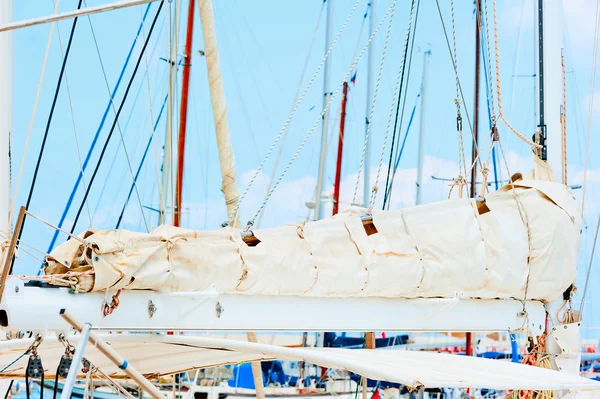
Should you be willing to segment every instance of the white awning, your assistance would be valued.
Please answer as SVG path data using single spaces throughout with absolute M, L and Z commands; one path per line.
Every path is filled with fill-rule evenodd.
M 103 336 L 130 364 L 149 377 L 171 374 L 195 368 L 203 368 L 249 361 L 278 359 L 307 362 L 335 369 L 344 369 L 372 379 L 398 383 L 411 387 L 487 388 L 500 390 L 515 389 L 550 390 L 567 389 L 600 389 L 600 383 L 589 379 L 556 371 L 496 360 L 429 352 L 402 351 L 358 350 L 323 348 L 290 348 L 230 339 L 211 338 L 206 336 L 142 334 L 112 334 Z M 38 351 L 46 371 L 47 379 L 53 376 L 60 357 L 65 349 L 55 338 L 48 338 L 40 346 Z M 0 342 L 0 367 L 6 366 L 30 346 L 32 339 L 23 339 Z M 106 373 L 116 378 L 124 378 L 123 374 L 90 344 L 85 351 L 85 357 Z M 0 376 L 4 378 L 22 377 L 27 361 L 26 355 Z M 68 339 L 73 345 L 77 342 L 79 336 L 72 336 Z

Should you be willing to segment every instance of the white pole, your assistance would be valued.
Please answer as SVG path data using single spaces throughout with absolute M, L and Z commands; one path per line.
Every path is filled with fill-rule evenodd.
M 547 138 L 547 161 L 552 170 L 557 181 L 561 181 L 562 161 L 562 138 L 560 116 L 562 101 L 562 59 L 561 55 L 563 46 L 562 37 L 562 2 L 552 1 L 540 1 L 538 6 L 543 5 L 543 37 L 544 109 Z M 548 314 L 550 326 L 560 326 L 564 323 L 559 322 L 557 316 L 563 317 L 564 311 L 560 309 L 563 302 L 562 297 L 547 304 L 546 307 Z M 549 334 L 546 341 L 547 351 L 551 354 L 550 358 L 552 366 L 555 370 L 559 370 L 556 359 L 565 356 L 552 334 Z M 576 360 L 562 363 L 561 371 L 569 373 L 578 374 L 580 361 Z M 580 348 L 580 342 L 569 344 L 576 348 Z M 581 355 L 577 354 L 579 360 Z
M 367 83 L 367 96 L 365 120 L 365 136 L 369 130 L 369 125 L 371 124 L 370 115 L 373 99 L 372 72 L 374 68 L 374 58 L 373 54 L 375 45 L 371 44 L 368 50 Z M 364 161 L 364 168 L 363 173 L 364 177 L 363 196 L 363 206 L 367 208 L 371 196 L 370 177 L 370 138 L 366 140 L 366 145 Z M 373 31 L 376 25 L 375 14 L 375 0 L 371 0 L 369 10 L 369 37 L 373 36 Z
M 80 364 L 82 360 L 86 345 L 88 341 L 91 327 L 91 323 L 84 323 L 81 329 L 81 337 L 79 341 L 73 358 L 68 372 L 68 375 L 61 394 L 61 398 L 70 399 L 73 388 L 76 381 L 79 369 Z
M 159 208 L 159 225 L 164 224 L 166 220 L 167 206 L 167 200 L 170 186 L 169 185 L 171 172 L 172 154 L 172 132 L 174 108 L 175 84 L 175 76 L 177 72 L 177 49 L 176 45 L 177 29 L 177 13 L 178 3 L 176 0 L 173 4 L 169 4 L 169 10 L 168 17 L 166 21 L 167 27 L 166 31 L 167 45 L 169 50 L 168 61 L 169 65 L 168 94 L 167 115 L 165 139 L 163 149 L 163 159 Z
M 560 120 L 562 100 L 562 73 L 561 56 L 563 44 L 562 43 L 562 25 L 561 14 L 562 2 L 553 0 L 544 2 L 544 98 L 545 121 L 547 136 L 547 161 L 558 181 L 561 181 L 560 177 L 562 169 L 562 146 L 561 125 Z
M 325 109 L 330 99 L 331 93 L 329 88 L 330 72 L 330 66 L 331 54 L 326 60 L 324 66 L 324 75 L 323 90 L 324 94 L 323 101 L 323 108 L 325 111 L 323 117 L 321 143 L 320 157 L 317 184 L 315 196 L 315 219 L 320 221 L 324 216 L 324 210 L 322 198 L 323 194 L 323 183 L 326 166 L 327 146 L 328 123 L 330 106 Z M 326 30 L 325 53 L 326 55 L 332 43 L 332 30 L 333 6 L 333 0 L 327 0 L 327 17 Z
M 237 205 L 239 195 L 236 183 L 236 177 L 235 162 L 230 139 L 223 84 L 221 76 L 217 42 L 214 24 L 214 17 L 211 0 L 198 0 L 198 5 L 203 33 L 204 41 L 204 50 L 206 59 L 209 85 L 220 163 L 222 178 L 222 191 L 224 195 L 226 203 L 228 216 L 231 216 Z M 239 227 L 239 220 L 238 215 L 235 215 L 231 222 L 235 227 Z
M 0 62 L 0 161 L 0 193 L 0 225 L 3 230 L 10 233 L 11 230 L 9 225 L 10 199 L 11 194 L 9 184 L 9 143 L 12 126 L 13 81 L 13 36 L 12 32 L 0 33 L 0 55 L 2 62 Z M 3 5 L 0 9 L 0 24 L 6 24 L 11 22 L 13 18 L 13 0 L 4 0 Z
M 151 2 L 158 1 L 156 0 L 123 0 L 97 6 L 83 8 L 73 11 L 66 12 L 20 21 L 12 22 L 12 12 L 11 15 L 11 19 L 7 21 L 3 19 L 0 22 L 0 32 L 3 32 L 27 27 L 74 18 L 80 16 L 85 16 L 132 6 L 142 5 Z M 2 4 L 6 7 L 6 3 L 12 2 L 12 0 L 3 0 Z
M 421 99 L 420 130 L 419 135 L 418 158 L 416 192 L 416 204 L 418 205 L 422 203 L 423 166 L 424 156 L 425 127 L 426 121 L 425 115 L 426 113 L 426 97 L 427 85 L 428 61 L 431 50 L 424 51 L 424 57 L 423 74 L 421 92 Z

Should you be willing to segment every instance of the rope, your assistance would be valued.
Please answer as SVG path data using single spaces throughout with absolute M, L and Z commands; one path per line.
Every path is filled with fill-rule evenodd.
M 109 102 L 106 107 L 98 128 L 95 134 L 83 164 L 83 170 L 85 170 L 90 160 L 91 156 L 99 137 L 101 131 L 107 119 L 108 114 L 111 108 L 112 102 L 121 82 L 138 39 L 146 17 L 152 4 L 153 3 L 149 3 L 145 11 L 144 17 L 139 27 L 126 59 L 111 95 Z M 73 201 L 83 177 L 80 172 L 68 199 L 58 224 L 59 229 L 63 226 Z M 51 252 L 55 244 L 58 237 L 58 231 L 56 231 L 53 236 L 48 248 L 47 252 Z
M 458 180 L 461 181 L 466 177 L 466 163 L 464 151 L 464 142 L 462 132 L 461 100 L 460 99 L 460 83 L 458 67 L 457 51 L 456 32 L 455 15 L 454 0 L 450 0 L 451 10 L 451 22 L 452 30 L 453 50 L 452 54 L 454 67 L 456 92 L 456 96 L 454 101 L 456 106 L 457 120 L 458 145 L 459 155 L 459 175 Z
M 112 297 L 110 303 L 104 302 L 103 307 L 103 313 L 104 317 L 106 317 L 111 314 L 117 309 L 120 304 L 120 300 L 119 297 L 122 292 L 122 289 L 119 289 Z
M 411 126 L 415 115 L 418 102 L 422 94 L 423 87 L 421 84 L 421 89 L 418 94 L 416 98 L 406 130 L 398 155 L 394 164 L 392 173 L 392 177 L 388 187 L 388 183 L 386 180 L 386 188 L 384 200 L 384 204 L 383 209 L 385 209 L 385 205 L 391 196 L 391 192 L 393 187 L 394 179 L 395 174 L 402 156 Z M 420 185 L 420 182 L 416 183 Z
M 4 372 L 20 360 L 29 353 L 29 350 L 28 350 L 24 352 L 14 360 L 6 366 L 1 370 L 0 369 L 0 374 Z
M 252 177 L 242 195 L 240 196 L 236 206 L 229 217 L 228 223 L 236 217 L 242 202 L 245 198 L 256 179 L 259 175 L 277 144 L 287 130 L 290 123 L 297 110 L 304 99 L 308 91 L 314 82 L 318 74 L 323 67 L 325 63 L 346 27 L 348 23 L 361 1 L 362 0 L 357 0 L 334 39 L 331 45 L 328 49 L 324 57 L 314 73 L 305 89 L 293 108 L 284 125 L 276 137 L 270 148 Z M 270 196 L 268 192 L 266 197 Z M 261 210 L 264 206 L 264 203 L 261 207 Z
M 592 59 L 592 69 L 590 87 L 590 93 L 588 107 L 588 118 L 586 132 L 586 145 L 584 167 L 584 175 L 582 187 L 582 207 L 581 213 L 583 218 L 585 206 L 585 196 L 587 188 L 587 176 L 589 159 L 591 136 L 591 130 L 592 126 L 595 85 L 596 69 L 598 54 L 598 47 L 600 32 L 600 0 L 598 0 L 596 7 L 596 19 L 594 37 L 594 47 Z
M 273 193 L 277 188 L 293 163 L 320 122 L 323 116 L 330 106 L 333 101 L 342 89 L 343 85 L 347 81 L 355 67 L 378 32 L 381 26 L 388 16 L 394 5 L 392 5 L 388 9 L 357 57 L 352 64 L 344 78 L 325 106 L 323 110 L 309 131 L 288 163 L 276 182 L 263 201 L 255 215 L 247 224 L 247 228 L 251 227 L 257 217 L 271 197 Z
M 79 237 L 58 227 L 59 226 L 55 226 L 50 223 L 31 213 L 27 211 L 26 214 L 30 216 L 44 224 L 56 230 L 65 234 L 71 238 L 72 238 L 85 244 L 85 241 Z
M 62 64 L 50 111 L 37 160 L 29 192 L 26 203 L 26 208 L 29 209 L 37 178 L 50 128 L 54 112 L 57 102 L 63 77 L 70 52 L 76 26 L 79 17 L 75 17 L 72 25 L 68 42 L 64 58 Z M 82 0 L 79 0 L 77 9 L 79 10 L 82 4 Z
M 65 69 L 65 81 L 69 106 L 75 141 L 80 170 L 83 177 L 82 163 L 81 154 L 78 136 L 75 118 L 75 114 L 73 108 L 72 98 L 70 90 L 70 86 L 68 78 L 68 74 Z M 58 25 L 57 30 L 59 46 L 62 54 L 63 52 L 62 40 L 60 32 L 60 25 Z M 89 204 L 87 201 L 86 205 L 90 226 L 92 226 L 92 219 Z M 85 187 L 85 179 L 82 178 L 84 189 Z
M 533 147 L 538 148 L 542 148 L 542 146 L 528 139 L 520 133 L 508 122 L 504 116 L 502 106 L 501 88 L 500 67 L 499 46 L 497 21 L 496 0 L 492 0 L 493 2 L 493 17 L 494 27 L 495 59 L 496 65 L 495 69 L 496 75 L 496 90 L 498 98 L 498 113 L 499 119 L 503 121 L 506 125 L 515 135 L 528 144 Z M 486 6 L 486 18 L 487 16 L 487 4 Z M 487 30 L 487 23 L 486 28 Z
M 386 58 L 388 45 L 392 27 L 395 8 L 397 1 L 392 1 L 390 17 L 384 43 L 382 55 L 378 73 L 371 107 L 368 118 L 367 130 L 365 136 L 357 177 L 352 203 L 356 203 L 356 198 L 360 181 L 361 172 L 363 169 L 365 158 L 369 142 L 369 138 L 372 126 L 373 126 L 373 119 L 380 86 L 384 63 Z M 383 146 L 384 150 L 387 141 L 388 135 L 386 133 Z M 383 160 L 383 155 L 378 170 L 378 176 L 381 169 L 381 164 Z M 366 206 L 366 198 L 364 198 L 363 202 Z M 412 21 L 412 14 L 411 12 L 410 20 Z M 373 189 L 377 186 L 377 181 L 376 183 Z M 373 208 L 370 204 L 368 208 Z
M 371 213 L 372 209 L 374 206 L 378 192 L 378 187 L 388 138 L 392 119 L 394 112 L 394 105 L 396 98 L 392 99 L 392 107 L 391 107 L 386 128 L 386 133 L 384 137 L 384 141 L 382 147 L 379 164 L 376 176 L 375 184 L 372 189 L 369 204 L 368 213 Z M 408 54 L 406 50 L 403 55 L 402 70 L 401 74 L 397 78 L 396 85 L 398 104 L 401 94 L 401 86 L 403 79 L 406 60 Z M 416 18 L 414 18 L 414 13 L 415 9 L 413 0 L 411 7 L 411 11 L 407 31 L 407 36 L 405 42 L 405 49 L 407 49 L 408 37 L 412 28 L 413 17 L 415 20 L 415 31 L 416 29 Z M 403 101 L 405 105 L 406 100 L 406 94 Z M 404 111 L 404 107 L 403 105 L 403 110 L 401 120 L 403 117 Z M 414 43 L 414 32 L 413 34 L 413 45 Z M 400 128 L 402 124 L 402 120 L 400 122 Z M 411 52 L 411 58 L 412 56 L 412 50 Z M 407 83 L 408 81 L 408 75 L 407 77 Z M 409 67 L 410 69 L 410 62 Z M 389 172 L 389 165 L 388 170 Z
M 402 126 L 402 122 L 404 114 L 405 101 L 403 104 L 402 114 L 400 117 L 400 122 L 399 124 L 400 106 L 400 99 L 402 92 L 404 80 L 404 73 L 408 51 L 408 44 L 410 37 L 411 26 L 410 21 L 412 18 L 413 12 L 415 5 L 415 0 L 413 0 L 411 4 L 411 12 L 409 15 L 409 23 L 405 39 L 403 53 L 400 65 L 399 74 L 400 81 L 397 80 L 395 89 L 398 93 L 395 116 L 394 127 L 392 132 L 392 136 L 390 154 L 390 158 L 388 164 L 388 169 L 386 177 L 386 185 L 384 201 L 384 207 L 388 199 L 387 195 L 390 178 L 390 172 L 393 156 L 396 139 L 396 133 Z M 416 31 L 416 25 L 418 21 L 418 13 L 420 4 L 420 0 L 419 1 L 416 8 L 415 25 L 415 33 Z M 412 53 L 412 45 L 414 45 L 414 36 L 413 34 L 411 49 L 411 55 Z M 395 176 L 393 173 L 391 180 L 393 182 Z M 391 103 L 394 104 L 394 98 Z
M 317 36 L 321 21 L 323 12 L 325 8 L 325 0 L 322 4 L 321 9 L 313 35 L 305 61 L 294 98 L 293 103 L 296 104 L 300 93 L 301 87 L 308 65 Z M 277 155 L 270 178 L 268 187 L 265 194 L 267 194 L 271 188 L 274 181 L 277 170 L 281 157 L 289 129 L 289 124 L 285 129 L 282 139 L 282 142 Z M 257 223 L 257 227 L 260 226 L 264 212 L 264 207 L 263 210 L 260 214 Z M 361 32 L 364 24 L 364 18 L 361 27 Z
M 118 121 L 119 116 L 122 110 L 138 70 L 144 53 L 147 47 L 150 38 L 162 9 L 164 2 L 160 2 L 159 6 L 154 18 L 148 34 L 139 55 L 135 66 L 116 114 L 114 121 L 108 134 L 93 173 L 91 177 L 89 185 L 86 190 L 72 225 L 70 232 L 73 233 L 75 229 L 84 204 L 87 198 L 98 171 L 111 138 Z
M 9 215 L 9 226 L 12 226 L 12 216 L 14 213 L 14 206 L 16 205 L 23 172 L 28 149 L 36 114 L 45 73 L 53 36 L 55 22 L 52 22 L 51 25 L 43 62 L 35 98 L 32 113 L 29 124 L 28 131 L 26 138 L 18 176 L 16 186 L 14 198 L 11 205 L 11 209 Z M 57 13 L 60 0 L 56 0 L 55 4 L 54 13 Z
M 132 168 L 130 158 L 124 140 L 124 134 L 117 118 L 117 128 L 119 132 L 128 168 L 130 172 L 136 194 L 141 212 L 143 221 L 147 232 L 150 230 L 145 214 L 143 206 Z M 88 14 L 88 20 L 94 42 L 105 84 L 107 91 L 110 97 L 111 91 L 106 72 L 100 51 L 91 19 L 91 18 Z M 114 101 L 111 100 L 110 103 L 113 109 L 113 112 L 116 112 Z M 148 66 L 146 61 L 146 75 L 148 71 Z M 92 225 L 91 216 L 90 218 L 90 226 Z M 143 55 L 146 55 L 145 51 Z M 85 183 L 84 188 L 85 190 Z
M 123 206 L 118 219 L 115 229 L 119 229 L 126 209 L 132 194 L 135 187 L 136 182 L 138 178 L 154 137 L 154 134 L 151 135 L 146 146 L 141 160 L 132 182 L 127 198 Z M 165 106 L 167 102 L 168 94 L 165 97 L 157 118 L 152 130 L 155 131 L 161 119 Z

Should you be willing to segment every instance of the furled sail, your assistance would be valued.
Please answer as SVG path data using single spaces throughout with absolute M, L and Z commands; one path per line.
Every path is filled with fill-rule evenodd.
M 551 173 L 536 163 L 536 174 L 517 180 L 486 196 L 484 203 L 471 199 L 452 199 L 393 211 L 372 211 L 372 226 L 366 229 L 363 220 L 367 210 L 354 207 L 330 219 L 252 231 L 259 244 L 247 245 L 238 229 L 226 228 L 214 231 L 197 231 L 162 225 L 148 234 L 121 230 L 89 230 L 80 235 L 81 241 L 71 240 L 56 248 L 46 259 L 45 274 L 94 271 L 77 277 L 78 290 L 85 292 L 112 289 L 141 289 L 172 292 L 208 290 L 213 284 L 219 292 L 256 295 L 359 296 L 405 298 L 424 297 L 505 298 L 551 300 L 557 297 L 575 280 L 580 235 L 581 219 L 577 204 L 567 186 L 551 181 Z

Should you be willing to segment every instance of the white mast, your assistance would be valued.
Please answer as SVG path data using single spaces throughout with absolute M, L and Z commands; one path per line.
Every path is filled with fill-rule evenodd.
M 323 90 L 324 94 L 323 103 L 323 108 L 325 111 L 323 117 L 321 144 L 320 157 L 317 184 L 315 196 L 315 212 L 314 216 L 316 220 L 322 219 L 324 215 L 324 209 L 322 199 L 323 183 L 326 164 L 329 109 L 328 104 L 330 99 L 331 93 L 329 89 L 330 71 L 330 65 L 331 55 L 329 55 L 325 61 L 324 68 L 324 77 Z M 326 30 L 325 53 L 326 55 L 332 43 L 332 33 L 331 29 L 333 14 L 333 0 L 327 0 L 327 17 Z
M 367 84 L 367 96 L 365 120 L 365 136 L 367 135 L 371 121 L 370 116 L 373 98 L 372 75 L 374 59 L 373 55 L 374 49 L 374 44 L 371 44 L 368 49 Z M 370 147 L 370 138 L 366 138 L 366 142 L 363 171 L 364 176 L 363 197 L 363 206 L 367 208 L 370 198 Z M 375 0 L 371 0 L 369 8 L 369 37 L 373 36 L 373 31 L 376 24 L 375 15 Z
M 163 162 L 160 191 L 159 218 L 159 225 L 164 224 L 165 222 L 167 210 L 167 195 L 170 191 L 169 186 L 171 172 L 172 154 L 172 136 L 173 116 L 176 111 L 174 105 L 174 99 L 176 92 L 175 82 L 177 71 L 177 48 L 178 26 L 178 5 L 179 1 L 177 0 L 169 8 L 170 12 L 166 22 L 168 30 L 166 28 L 169 53 L 168 60 L 169 66 L 168 97 L 166 131 L 163 151 Z M 173 208 L 175 204 L 171 204 Z
M 423 74 L 421 92 L 421 103 L 420 126 L 419 138 L 418 155 L 416 190 L 416 204 L 418 205 L 422 203 L 422 189 L 423 179 L 422 174 L 424 155 L 425 128 L 426 120 L 425 116 L 426 112 L 426 97 L 427 85 L 428 63 L 428 58 L 432 51 L 428 50 L 424 52 Z
M 538 28 L 540 32 L 538 54 L 539 59 L 540 89 L 539 93 L 540 121 L 541 129 L 546 129 L 547 161 L 552 170 L 557 181 L 561 181 L 562 161 L 562 139 L 560 119 L 562 100 L 562 50 L 563 44 L 561 12 L 562 2 L 538 0 Z M 573 374 L 579 374 L 581 357 L 580 348 L 580 323 L 566 324 L 559 321 L 559 317 L 563 317 L 565 311 L 560 309 L 563 302 L 562 297 L 547 304 L 546 308 L 551 328 L 546 343 L 551 363 L 554 369 Z M 561 335 L 571 329 L 578 329 L 574 334 Z M 573 349 L 568 351 L 561 348 L 566 346 Z M 556 342 L 560 339 L 561 346 Z
M 9 234 L 11 230 L 9 225 L 10 199 L 11 194 L 9 184 L 10 179 L 9 158 L 9 143 L 12 126 L 13 77 L 13 32 L 4 32 L 0 34 L 0 54 L 3 60 L 0 64 L 0 107 L 0 157 L 1 161 L 0 168 L 0 187 L 2 187 L 0 198 L 0 227 Z M 0 8 L 0 24 L 4 25 L 12 22 L 13 16 L 13 0 L 5 0 Z
M 562 2 L 543 0 L 543 41 L 540 41 L 540 46 L 543 46 L 543 75 L 539 82 L 543 85 L 543 105 L 540 111 L 540 122 L 545 123 L 546 129 L 547 161 L 558 181 L 561 181 L 562 159 L 562 144 L 560 119 L 562 102 L 562 79 L 561 56 L 563 46 L 561 12 Z M 541 114 L 542 109 L 545 115 Z

